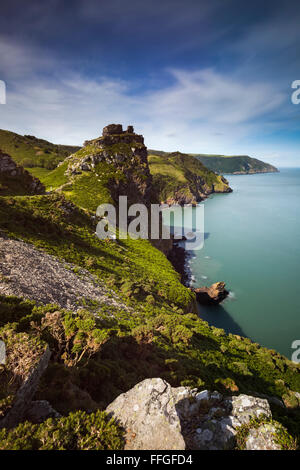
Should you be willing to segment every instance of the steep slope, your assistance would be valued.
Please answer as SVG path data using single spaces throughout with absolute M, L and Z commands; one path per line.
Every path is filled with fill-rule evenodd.
M 199 202 L 210 194 L 218 192 L 224 193 L 232 191 L 226 179 L 208 169 L 198 160 L 180 152 L 176 152 L 162 156 L 149 154 L 148 158 L 149 162 L 150 171 L 153 177 L 153 185 L 158 195 L 161 202 L 165 202 L 169 204 L 176 203 L 182 204 L 195 203 Z
M 71 155 L 52 172 L 42 179 L 47 187 L 61 191 L 71 200 L 78 205 L 84 208 L 95 211 L 99 204 L 114 202 L 117 207 L 119 195 L 126 195 L 128 199 L 128 205 L 139 202 L 149 205 L 150 201 L 154 202 L 155 196 L 152 186 L 152 180 L 147 161 L 147 149 L 144 144 L 144 137 L 134 133 L 132 126 L 128 127 L 127 131 L 123 131 L 122 126 L 113 124 L 104 128 L 102 136 L 93 140 L 85 142 L 83 148 Z
M 25 195 L 42 194 L 46 191 L 43 185 L 38 179 L 34 177 L 20 165 L 17 165 L 8 154 L 5 153 L 0 150 L 0 196 L 17 195 Z
M 265 173 L 278 172 L 277 168 L 269 164 L 257 159 L 246 156 L 217 156 L 213 155 L 209 156 L 201 155 L 195 155 L 203 164 L 212 170 L 218 173 L 227 174 L 246 174 Z
M 47 343 L 51 351 L 51 359 L 33 400 L 47 400 L 61 414 L 75 413 L 50 422 L 44 422 L 40 428 L 24 423 L 13 431 L 0 430 L 0 448 L 20 448 L 25 443 L 29 449 L 37 445 L 38 435 L 43 437 L 44 447 L 53 448 L 53 433 L 59 429 L 57 445 L 63 448 L 123 448 L 116 427 L 107 425 L 108 420 L 105 414 L 95 410 L 102 410 L 121 393 L 125 392 L 145 378 L 161 377 L 173 386 L 190 386 L 199 389 L 217 390 L 227 395 L 239 392 L 273 396 L 273 416 L 286 426 L 293 437 L 300 434 L 299 417 L 300 367 L 274 351 L 262 347 L 246 338 L 225 334 L 224 330 L 211 327 L 192 312 L 194 294 L 181 284 L 178 275 L 164 255 L 147 240 L 99 240 L 95 234 L 95 209 L 100 202 L 114 202 L 120 194 L 128 194 L 131 201 L 148 203 L 156 198 L 151 192 L 152 185 L 142 138 L 129 129 L 124 133 L 122 129 L 109 126 L 102 137 L 86 143 L 84 149 L 71 156 L 53 172 L 60 171 L 59 190 L 44 195 L 0 197 L 0 232 L 3 245 L 0 269 L 0 285 L 4 293 L 12 293 L 16 287 L 19 297 L 0 295 L 0 338 L 5 341 L 8 335 L 25 338 L 28 350 L 32 339 Z M 51 292 L 38 293 L 30 279 L 24 280 L 28 300 L 22 299 L 22 278 L 27 274 L 20 269 L 32 272 L 30 255 L 43 285 L 49 280 Z M 14 398 L 7 395 L 7 391 L 0 387 L 0 418 L 11 406 Z M 16 266 L 10 250 L 19 248 L 29 255 L 23 262 L 18 254 L 16 261 L 23 266 Z M 101 438 L 96 447 L 94 435 L 84 430 L 90 428 L 92 420 L 94 430 L 102 429 Z M 21 355 L 13 357 L 16 371 L 20 369 L 26 357 Z M 88 291 L 78 292 L 78 304 L 74 305 L 74 289 L 87 286 Z M 72 282 L 70 290 L 71 299 L 66 297 L 66 284 Z M 51 269 L 50 275 L 41 272 L 47 263 Z M 74 429 L 80 429 L 84 437 L 74 436 Z M 9 372 L 5 367 L 0 366 L 0 374 Z M 44 305 L 49 299 L 57 305 Z M 105 294 L 105 302 L 97 297 Z M 56 266 L 59 277 L 55 277 Z
M 54 169 L 58 163 L 65 159 L 70 154 L 77 151 L 80 147 L 76 146 L 60 145 L 53 144 L 45 140 L 29 135 L 25 135 L 23 136 L 10 131 L 0 129 L 0 148 L 11 156 L 14 160 L 16 162 L 27 168 L 44 168 L 50 170 Z M 33 170 L 33 174 L 40 177 L 39 173 Z
M 247 156 L 232 156 L 208 154 L 198 154 L 194 153 L 189 155 L 197 158 L 201 162 L 210 170 L 219 174 L 250 174 L 259 173 L 278 172 L 277 168 L 258 159 Z M 158 150 L 149 150 L 149 155 L 156 155 L 162 157 L 166 157 L 169 153 Z

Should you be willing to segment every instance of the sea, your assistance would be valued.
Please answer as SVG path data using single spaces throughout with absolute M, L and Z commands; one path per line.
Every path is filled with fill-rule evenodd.
M 281 168 L 279 173 L 273 173 L 246 175 L 225 175 L 234 192 L 226 194 L 214 194 L 196 207 L 189 207 L 184 211 L 195 211 L 194 218 L 197 222 L 197 213 L 204 207 L 204 245 L 202 249 L 189 251 L 188 268 L 190 272 L 192 287 L 208 286 L 218 281 L 224 281 L 230 293 L 227 299 L 217 306 L 199 306 L 199 316 L 210 324 L 225 329 L 226 332 L 246 336 L 266 347 L 276 350 L 291 359 L 298 339 L 300 344 L 300 169 Z M 181 208 L 176 208 L 174 224 L 178 226 L 181 219 Z

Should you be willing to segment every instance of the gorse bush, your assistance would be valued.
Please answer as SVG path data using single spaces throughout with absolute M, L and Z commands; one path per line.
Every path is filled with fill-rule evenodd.
M 57 257 L 79 276 L 86 275 L 86 270 L 109 289 L 109 294 L 121 301 L 118 307 L 108 301 L 103 305 L 94 301 L 85 300 L 84 309 L 76 313 L 62 309 L 57 305 L 40 306 L 29 300 L 0 296 L 0 333 L 23 338 L 26 351 L 35 344 L 50 345 L 51 358 L 35 396 L 36 400 L 48 400 L 57 411 L 67 416 L 38 425 L 23 423 L 13 430 L 0 432 L 0 449 L 119 449 L 123 447 L 122 431 L 101 412 L 113 399 L 147 377 L 161 377 L 174 386 L 182 385 L 220 391 L 226 394 L 251 392 L 285 398 L 291 405 L 288 416 L 282 414 L 282 410 L 275 410 L 276 415 L 294 436 L 300 433 L 296 391 L 300 391 L 300 367 L 274 351 L 267 350 L 245 338 L 226 334 L 223 330 L 211 327 L 195 315 L 195 295 L 180 283 L 180 277 L 166 257 L 147 240 L 99 240 L 95 234 L 96 220 L 94 210 L 98 203 L 113 199 L 110 187 L 119 187 L 123 175 L 116 174 L 112 165 L 99 164 L 96 175 L 93 171 L 71 178 L 66 173 L 68 160 L 44 177 L 48 187 L 60 188 L 59 192 L 33 197 L 0 197 L 0 231 L 10 238 L 21 239 L 48 253 Z M 182 156 L 173 155 L 176 177 L 188 180 L 190 175 L 182 172 Z M 12 405 L 7 389 L 0 397 L 0 413 L 2 398 L 3 409 Z M 144 168 L 140 167 L 135 174 L 143 184 Z M 127 147 L 112 150 L 125 152 Z M 86 148 L 77 154 L 84 157 Z
M 78 411 L 58 419 L 48 419 L 44 423 L 37 425 L 27 422 L 18 425 L 15 429 L 11 430 L 4 429 L 0 430 L 0 450 L 121 450 L 124 446 L 123 430 L 112 420 L 110 420 L 104 412 L 98 411 L 94 413 L 88 414 L 82 411 Z
M 20 238 L 66 261 L 87 269 L 101 279 L 114 279 L 113 288 L 122 294 L 122 287 L 126 282 L 136 284 L 131 295 L 124 291 L 124 297 L 131 300 L 144 301 L 146 296 L 151 294 L 162 303 L 166 301 L 188 309 L 194 301 L 194 295 L 180 283 L 180 277 L 166 257 L 147 240 L 133 240 L 129 238 L 125 240 L 99 240 L 95 234 L 95 221 L 92 217 L 92 213 L 80 209 L 70 203 L 63 195 L 53 194 L 42 196 L 12 198 L 14 197 L 0 198 L 0 211 L 1 229 L 12 237 Z

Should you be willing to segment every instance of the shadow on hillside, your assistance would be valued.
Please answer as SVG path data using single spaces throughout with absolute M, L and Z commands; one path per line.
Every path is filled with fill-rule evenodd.
M 103 345 L 98 353 L 73 368 L 69 368 L 52 360 L 52 365 L 45 374 L 36 399 L 48 400 L 56 410 L 64 414 L 77 409 L 90 410 L 90 402 L 103 409 L 122 393 L 126 392 L 145 379 L 159 377 L 165 380 L 173 387 L 183 385 L 202 390 L 206 389 L 212 391 L 217 390 L 226 396 L 244 393 L 251 395 L 259 394 L 272 396 L 274 378 L 268 374 L 267 367 L 264 376 L 261 370 L 255 371 L 255 361 L 245 352 L 241 352 L 235 348 L 229 350 L 228 343 L 226 352 L 222 349 L 220 339 L 194 333 L 192 338 L 185 340 L 179 337 L 181 330 L 176 333 L 165 330 L 155 331 L 147 330 L 146 325 L 144 329 L 140 327 L 135 335 L 113 336 Z M 284 414 L 275 417 L 287 427 L 287 410 Z M 70 384 L 74 384 L 71 388 L 75 390 L 75 394 L 70 395 Z M 299 426 L 299 418 L 297 416 L 295 426 Z M 241 363 L 245 363 L 245 368 L 241 367 Z M 233 368 L 234 363 L 240 367 Z M 170 335 L 167 340 L 165 334 Z M 294 429 L 289 429 L 292 434 Z
M 186 450 L 231 450 L 235 448 L 237 444 L 236 433 L 232 427 L 227 425 L 227 420 L 233 410 L 232 397 L 224 396 L 221 399 L 205 403 L 195 408 L 195 403 L 189 398 L 184 398 L 178 401 L 175 406 L 176 413 L 179 418 L 182 436 L 185 442 Z M 209 411 L 218 410 L 219 414 L 209 418 Z M 205 430 L 209 430 L 211 434 L 207 440 L 205 437 Z M 213 426 L 211 422 L 213 419 Z
M 224 329 L 227 334 L 230 333 L 241 336 L 248 337 L 243 330 L 236 321 L 235 321 L 221 304 L 217 305 L 202 305 L 197 303 L 198 316 L 203 320 L 207 321 L 211 327 L 212 326 Z

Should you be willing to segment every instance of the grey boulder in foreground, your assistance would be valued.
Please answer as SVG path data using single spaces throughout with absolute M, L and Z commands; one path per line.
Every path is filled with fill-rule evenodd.
M 145 379 L 127 392 L 120 395 L 105 410 L 118 421 L 126 430 L 126 441 L 125 450 L 182 450 L 187 449 L 202 450 L 207 449 L 214 450 L 233 449 L 236 445 L 236 435 L 239 427 L 244 424 L 248 424 L 251 418 L 255 418 L 264 415 L 270 419 L 272 415 L 269 404 L 266 399 L 245 395 L 226 397 L 217 392 L 201 391 L 184 387 L 173 388 L 165 381 L 159 378 Z M 269 428 L 263 427 L 260 434 L 260 428 L 253 431 L 246 443 L 246 449 L 278 449 L 278 445 L 274 441 L 274 437 Z

